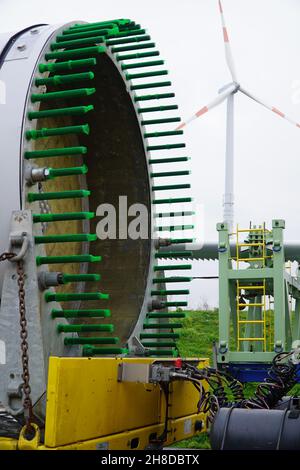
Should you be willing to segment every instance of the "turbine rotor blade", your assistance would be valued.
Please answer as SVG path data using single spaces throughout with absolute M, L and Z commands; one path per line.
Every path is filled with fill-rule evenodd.
M 247 96 L 264 107 L 268 109 L 274 113 L 288 121 L 293 125 L 294 125 L 300 128 L 300 123 L 298 123 L 292 119 L 288 117 L 285 113 L 281 112 L 279 109 L 264 102 L 252 94 L 241 87 L 240 86 L 240 91 Z
M 208 104 L 200 109 L 188 119 L 180 124 L 176 129 L 176 130 L 180 130 L 192 121 L 196 119 L 204 114 L 224 101 L 230 94 L 235 93 L 239 86 L 237 84 L 233 83 L 228 86 L 228 87 L 213 100 Z
M 237 78 L 231 48 L 228 32 L 226 25 L 222 7 L 221 0 L 218 0 L 221 20 L 223 32 L 224 45 L 226 62 L 232 77 L 233 81 L 237 82 Z

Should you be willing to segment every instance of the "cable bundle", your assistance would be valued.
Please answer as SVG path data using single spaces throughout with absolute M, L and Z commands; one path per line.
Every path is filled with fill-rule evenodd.
M 296 384 L 296 366 L 290 361 L 283 363 L 281 361 L 291 355 L 293 353 L 280 353 L 273 358 L 272 366 L 268 372 L 268 376 L 263 383 L 259 383 L 254 394 L 250 399 L 243 400 L 240 407 L 247 408 L 273 408 L 283 396 L 287 394 L 290 389 Z
M 198 369 L 194 366 L 190 364 L 184 363 L 181 371 L 173 374 L 173 379 L 181 379 L 191 381 L 198 391 L 200 395 L 197 407 L 198 411 L 208 414 L 207 421 L 211 424 L 220 407 L 234 407 L 256 409 L 272 409 L 281 400 L 296 383 L 296 367 L 290 360 L 283 362 L 293 353 L 278 353 L 272 361 L 272 365 L 264 382 L 258 384 L 256 390 L 251 398 L 246 399 L 244 395 L 243 385 L 236 378 L 232 377 L 229 373 L 211 368 Z M 204 391 L 201 381 L 205 381 L 210 385 L 210 390 Z

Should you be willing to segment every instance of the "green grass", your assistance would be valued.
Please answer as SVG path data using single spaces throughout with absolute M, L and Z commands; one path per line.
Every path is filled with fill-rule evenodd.
M 212 311 L 192 311 L 186 312 L 186 318 L 182 319 L 183 327 L 180 333 L 180 338 L 177 342 L 177 344 L 181 357 L 206 357 L 212 360 L 212 350 L 213 342 L 218 340 L 218 310 Z
M 187 316 L 182 320 L 183 326 L 181 331 L 180 338 L 177 342 L 177 344 L 181 357 L 188 357 L 209 358 L 211 365 L 212 363 L 212 348 L 214 341 L 217 341 L 218 337 L 218 310 L 212 311 L 193 311 L 185 312 Z M 173 447 L 204 449 L 209 449 L 210 445 L 207 433 L 203 433 L 190 439 L 184 440 L 176 443 Z

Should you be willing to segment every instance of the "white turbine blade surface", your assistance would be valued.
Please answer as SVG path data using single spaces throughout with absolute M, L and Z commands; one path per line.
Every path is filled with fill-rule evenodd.
M 300 128 L 300 123 L 297 122 L 290 118 L 284 113 L 279 110 L 279 109 L 264 102 L 241 87 L 240 86 L 240 91 L 250 98 L 263 106 L 276 114 L 281 117 L 285 119 L 291 123 L 291 124 L 296 126 Z
M 176 129 L 177 130 L 181 129 L 191 122 L 204 114 L 224 101 L 231 93 L 235 92 L 237 88 L 237 84 L 232 84 L 222 93 L 221 93 L 213 100 L 208 104 L 200 109 L 188 119 L 180 124 Z
M 225 21 L 222 5 L 220 0 L 219 1 L 219 9 L 220 13 L 223 32 L 224 45 L 225 49 L 225 53 L 226 61 L 232 77 L 233 81 L 237 82 L 236 72 L 231 49 L 228 32 Z

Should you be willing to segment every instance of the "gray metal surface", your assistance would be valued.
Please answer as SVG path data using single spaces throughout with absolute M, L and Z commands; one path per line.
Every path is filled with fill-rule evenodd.
M 52 33 L 58 26 L 45 26 L 33 29 L 38 31 L 33 34 L 29 31 L 21 36 L 13 46 L 6 57 L 4 62 L 0 70 L 0 82 L 5 90 L 5 103 L 0 104 L 1 144 L 1 156 L 2 170 L 0 174 L 0 224 L 1 228 L 0 247 L 0 253 L 6 250 L 8 246 L 9 225 L 12 211 L 21 209 L 21 157 L 23 126 L 23 122 L 28 91 L 36 64 L 44 45 Z M 4 33 L 0 38 L 0 48 L 1 50 L 9 38 L 13 33 Z M 3 267 L 0 265 L 0 293 L 2 288 L 3 276 Z M 25 45 L 25 49 L 20 47 Z
M 218 241 L 207 241 L 203 244 L 199 243 L 183 244 L 178 244 L 176 247 L 176 251 L 181 251 L 192 252 L 192 255 L 186 254 L 188 255 L 179 257 L 174 256 L 174 259 L 206 260 L 218 260 Z M 293 240 L 295 241 L 286 241 L 284 244 L 284 249 L 286 261 L 295 261 L 300 262 L 300 241 Z M 236 247 L 235 243 L 231 243 L 231 250 L 232 256 L 235 256 L 235 251 Z M 159 251 L 169 251 L 169 247 L 162 247 Z
M 79 348 L 75 346 L 68 348 L 64 347 L 63 337 L 56 332 L 56 323 L 67 323 L 67 319 L 52 319 L 49 305 L 45 301 L 40 299 L 37 270 L 35 260 L 36 255 L 33 237 L 31 211 L 16 211 L 12 214 L 11 223 L 11 233 L 27 233 L 29 241 L 28 248 L 24 260 L 25 284 L 25 294 L 26 314 L 28 329 L 29 359 L 30 383 L 32 390 L 32 398 L 33 404 L 38 403 L 35 409 L 36 413 L 43 417 L 45 402 L 40 400 L 46 390 L 46 384 L 48 369 L 48 362 L 49 356 L 54 354 L 60 356 L 79 355 Z M 16 269 L 16 263 L 7 261 L 3 263 L 5 271 L 0 313 L 0 404 L 13 413 L 17 413 L 22 410 L 22 399 L 21 386 L 22 382 L 20 324 L 18 289 Z M 52 304 L 51 308 L 60 308 L 59 304 Z
M 13 413 L 18 413 L 22 408 L 22 377 L 20 327 L 18 289 L 16 269 L 16 262 L 5 262 L 5 270 L 3 294 L 1 301 L 0 320 L 0 340 L 4 345 L 5 351 L 0 366 L 0 401 L 5 408 Z M 37 286 L 37 277 L 35 265 L 35 256 L 31 215 L 29 211 L 12 213 L 11 231 L 15 233 L 27 233 L 29 244 L 24 260 L 24 266 L 26 275 L 25 284 L 26 293 L 25 297 L 27 322 L 29 341 L 29 356 L 30 382 L 33 392 L 32 398 L 34 403 L 44 393 L 46 381 L 44 362 L 41 319 L 39 305 L 39 294 Z
M 43 55 L 50 50 L 50 39 L 55 34 L 60 34 L 67 25 L 54 25 L 35 28 L 21 35 L 8 53 L 0 72 L 0 78 L 7 86 L 7 102 L 5 107 L 0 107 L 0 119 L 3 123 L 3 145 L 6 171 L 0 174 L 0 185 L 6 197 L 0 197 L 0 221 L 1 229 L 0 252 L 6 251 L 8 246 L 9 226 L 10 215 L 12 211 L 25 207 L 25 189 L 24 176 L 29 165 L 29 161 L 23 161 L 22 155 L 25 150 L 33 150 L 32 143 L 24 138 L 25 131 L 34 126 L 37 122 L 29 122 L 27 118 L 27 110 L 39 110 L 39 104 L 32 104 L 30 100 L 30 93 L 39 93 L 43 87 L 36 87 L 33 80 L 33 76 L 39 76 L 37 69 L 38 62 L 43 61 Z M 154 261 L 154 238 L 153 207 L 152 205 L 150 226 L 152 231 L 150 238 L 148 251 L 149 261 L 146 276 L 146 284 L 141 292 L 139 292 L 141 305 L 137 314 L 135 321 L 127 334 L 127 340 L 129 333 L 133 338 L 141 329 L 148 310 L 148 305 L 151 295 L 153 265 Z M 45 350 L 48 355 L 51 351 L 55 351 L 58 345 L 57 354 L 61 353 L 65 355 L 66 351 L 61 351 L 60 344 L 61 342 L 53 332 L 53 321 L 50 314 L 52 308 L 60 308 L 59 304 L 50 306 L 44 301 L 44 296 L 40 296 L 41 302 L 40 308 L 44 318 L 42 327 L 44 331 Z M 130 82 L 125 81 L 120 65 L 115 59 L 108 47 L 107 54 L 119 72 L 119 76 L 123 78 L 128 93 L 132 95 L 131 99 L 136 117 L 140 127 L 139 131 L 141 135 L 146 131 L 140 122 L 142 118 L 135 105 L 133 93 L 129 91 Z M 43 245 L 36 245 L 36 255 L 45 256 L 45 251 Z M 0 37 L 0 44 L 4 45 L 14 32 Z M 0 296 L 1 294 L 4 272 L 4 266 L 0 266 Z M 150 175 L 151 167 L 146 170 L 145 184 L 150 185 Z M 141 139 L 145 155 L 147 155 L 147 140 Z M 149 207 L 154 196 L 149 190 Z M 120 312 L 126 316 L 124 301 Z M 47 270 L 47 266 L 38 267 L 39 272 Z M 71 356 L 75 351 L 69 348 Z M 100 248 L 103 252 L 103 242 Z M 83 210 L 90 210 L 87 206 Z M 125 244 L 123 252 L 127 249 Z M 143 255 L 142 260 L 147 257 Z M 13 134 L 14 139 L 10 139 Z

